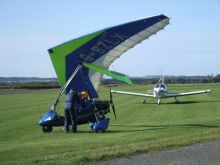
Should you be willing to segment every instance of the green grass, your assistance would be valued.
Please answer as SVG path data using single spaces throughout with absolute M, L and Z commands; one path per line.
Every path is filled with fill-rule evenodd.
M 133 155 L 139 153 L 161 150 L 169 148 L 173 148 L 185 145 L 212 140 L 220 139 L 220 84 L 205 84 L 201 85 L 169 85 L 169 90 L 173 92 L 178 91 L 185 91 L 200 90 L 206 88 L 212 89 L 212 93 L 179 98 L 181 102 L 180 104 L 174 104 L 174 99 L 163 99 L 161 105 L 157 105 L 155 99 L 148 99 L 146 104 L 142 104 L 142 98 L 122 95 L 113 95 L 117 116 L 115 121 L 112 111 L 109 115 L 111 119 L 109 129 L 104 133 L 95 133 L 91 132 L 88 125 L 79 125 L 77 134 L 67 134 L 63 133 L 62 127 L 55 128 L 51 134 L 43 134 L 40 127 L 38 125 L 38 121 L 41 115 L 47 111 L 51 104 L 57 96 L 58 90 L 42 90 L 30 93 L 26 91 L 22 93 L 0 95 L 0 158 L 1 164 L 82 164 L 87 162 L 98 161 L 124 156 Z M 142 86 L 127 86 L 115 87 L 115 89 L 143 92 L 152 88 L 152 85 Z M 109 99 L 109 89 L 102 87 L 100 91 L 100 97 L 104 99 Z M 59 107 L 58 112 L 62 114 L 63 108 L 63 100 Z

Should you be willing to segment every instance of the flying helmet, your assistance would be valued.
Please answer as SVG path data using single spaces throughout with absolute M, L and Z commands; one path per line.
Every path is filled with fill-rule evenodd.
M 88 95 L 88 91 L 82 91 L 80 94 L 82 98 L 88 98 L 89 94 Z

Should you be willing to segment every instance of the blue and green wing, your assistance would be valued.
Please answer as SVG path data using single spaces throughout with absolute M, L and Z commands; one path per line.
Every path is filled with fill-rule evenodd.
M 154 17 L 146 18 L 142 19 L 116 26 L 108 28 L 89 34 L 67 42 L 52 48 L 48 50 L 53 64 L 60 83 L 63 86 L 77 66 L 79 64 L 84 62 L 89 63 L 102 67 L 107 68 L 111 65 L 113 61 L 121 56 L 126 51 L 142 41 L 148 38 L 152 35 L 164 28 L 169 22 L 169 18 L 164 15 L 159 15 Z M 98 97 L 97 90 L 100 83 L 101 77 L 103 73 L 100 73 L 88 68 L 83 66 L 80 72 L 74 78 L 69 87 L 67 91 L 71 88 L 73 88 L 78 91 L 87 90 L 90 92 L 90 96 L 94 98 Z

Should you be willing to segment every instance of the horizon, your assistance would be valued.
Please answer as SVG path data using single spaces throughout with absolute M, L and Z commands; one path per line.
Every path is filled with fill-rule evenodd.
M 149 75 L 139 76 L 133 77 L 135 76 L 128 76 L 131 78 L 140 78 L 147 77 L 145 78 L 153 77 L 151 78 L 158 77 L 162 77 L 160 76 L 165 77 L 206 77 L 210 76 L 214 77 L 218 75 L 220 75 L 220 74 L 212 75 L 213 74 L 210 74 L 206 75 Z M 24 78 L 24 79 L 28 78 L 26 79 L 31 78 L 35 79 L 33 78 L 40 79 L 59 79 L 56 77 L 31 77 L 33 76 L 27 77 L 22 77 L 24 76 L 20 77 L 13 77 L 15 76 L 9 77 L 4 77 L 0 76 L 0 80 L 2 78 L 10 79 L 11 78 Z M 101 78 L 110 78 L 112 77 L 106 76 L 105 75 Z M 112 79 L 114 79 L 113 77 Z

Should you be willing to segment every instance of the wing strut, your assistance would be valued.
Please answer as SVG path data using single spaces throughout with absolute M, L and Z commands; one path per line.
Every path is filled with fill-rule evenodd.
M 52 104 L 51 110 L 56 111 L 56 107 L 58 103 L 60 98 L 63 94 L 70 83 L 80 69 L 81 69 L 82 65 L 83 64 L 78 64 L 78 65 L 72 74 L 63 87 L 62 87 L 60 92 L 56 100 L 53 105 Z

